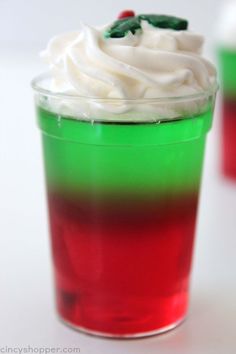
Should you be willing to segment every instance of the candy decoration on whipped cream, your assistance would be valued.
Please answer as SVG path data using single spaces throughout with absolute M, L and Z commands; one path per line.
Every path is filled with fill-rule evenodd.
M 135 17 L 135 12 L 132 10 L 125 10 L 123 11 L 119 14 L 118 19 L 121 19 L 131 17 Z
M 135 35 L 137 31 L 142 31 L 142 27 L 141 22 L 146 21 L 151 25 L 158 28 L 170 29 L 178 31 L 183 30 L 187 30 L 188 26 L 188 21 L 184 19 L 172 16 L 165 15 L 151 14 L 143 14 L 136 16 L 134 12 L 130 10 L 121 12 L 117 19 L 108 30 L 106 30 L 104 34 L 105 38 L 121 38 L 126 36 L 130 32 Z
M 172 16 L 165 15 L 147 14 L 148 15 L 144 14 L 138 16 L 140 20 L 144 20 L 155 27 L 166 29 L 179 30 L 187 30 L 188 26 L 188 21 L 184 19 Z
M 114 22 L 112 26 L 104 33 L 105 38 L 120 38 L 125 37 L 131 31 L 134 35 L 139 29 L 141 32 L 141 23 L 138 17 L 129 17 L 121 19 L 120 19 Z

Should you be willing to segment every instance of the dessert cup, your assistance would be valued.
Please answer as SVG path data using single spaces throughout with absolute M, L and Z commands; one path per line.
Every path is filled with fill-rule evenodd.
M 222 85 L 222 113 L 221 124 L 222 128 L 221 131 L 222 153 L 222 169 L 225 176 L 234 180 L 236 180 L 236 50 L 228 48 L 222 47 L 219 50 L 219 60 L 220 70 Z
M 185 318 L 188 308 L 191 267 L 206 136 L 211 126 L 215 97 L 215 92 L 205 92 L 183 97 L 167 97 L 137 100 L 105 99 L 94 99 L 74 95 L 58 94 L 44 88 L 44 77 L 33 80 L 38 123 L 41 130 L 47 189 L 48 207 L 55 285 L 56 304 L 58 313 L 64 322 L 77 329 L 102 336 L 119 337 L 139 337 L 163 332 L 173 328 Z M 96 115 L 87 107 L 101 107 L 105 101 L 106 107 L 126 104 L 126 113 L 114 114 L 101 109 Z M 79 106 L 80 116 L 65 115 L 63 106 Z M 173 107 L 182 107 L 182 113 L 173 118 L 165 117 L 164 112 L 173 111 Z M 151 105 L 151 112 L 160 112 L 155 115 L 148 112 Z

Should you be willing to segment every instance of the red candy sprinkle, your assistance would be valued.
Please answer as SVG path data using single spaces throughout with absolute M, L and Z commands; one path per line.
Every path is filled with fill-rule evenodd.
M 131 10 L 127 10 L 123 11 L 119 14 L 118 19 L 121 19 L 129 17 L 133 17 L 135 16 L 135 12 Z

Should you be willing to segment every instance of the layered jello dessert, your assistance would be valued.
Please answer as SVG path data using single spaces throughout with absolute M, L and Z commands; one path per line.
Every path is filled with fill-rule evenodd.
M 188 22 L 184 19 L 162 15 L 136 15 L 129 10 L 112 23 L 102 27 L 83 25 L 80 31 L 61 35 L 52 39 L 42 55 L 50 66 L 50 73 L 37 78 L 33 81 L 36 102 L 38 122 L 42 135 L 47 187 L 49 217 L 55 281 L 57 311 L 61 319 L 75 328 L 89 333 L 107 336 L 128 337 L 143 336 L 162 332 L 173 328 L 185 318 L 188 306 L 191 265 L 206 135 L 211 126 L 216 86 L 216 74 L 214 66 L 201 56 L 203 37 L 188 30 Z
M 236 1 L 232 1 L 223 6 L 221 20 L 219 26 L 219 46 L 218 50 L 219 62 L 222 86 L 222 117 L 221 122 L 222 132 L 221 136 L 222 146 L 222 167 L 224 175 L 236 181 Z

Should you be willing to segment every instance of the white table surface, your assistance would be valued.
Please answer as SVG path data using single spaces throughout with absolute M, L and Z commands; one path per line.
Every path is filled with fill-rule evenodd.
M 192 294 L 189 318 L 176 330 L 163 335 L 137 340 L 108 340 L 85 335 L 69 329 L 58 321 L 54 311 L 52 281 L 49 245 L 47 233 L 46 214 L 40 139 L 35 123 L 33 102 L 29 81 L 40 69 L 38 57 L 22 49 L 18 51 L 7 51 L 0 56 L 1 100 L 0 159 L 1 172 L 0 177 L 0 285 L 0 347 L 41 347 L 80 348 L 80 353 L 89 354 L 143 353 L 202 354 L 236 354 L 236 184 L 225 180 L 219 175 L 218 115 L 216 111 L 214 129 L 209 135 L 205 164 L 192 282 Z

